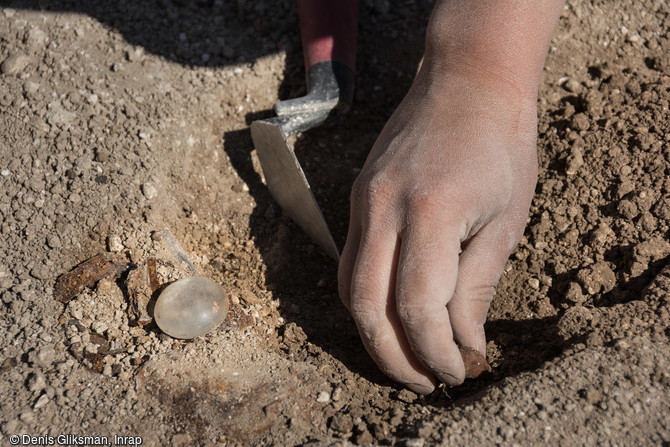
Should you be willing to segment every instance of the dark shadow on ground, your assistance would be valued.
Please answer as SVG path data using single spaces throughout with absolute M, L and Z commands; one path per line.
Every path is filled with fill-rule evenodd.
M 352 184 L 379 132 L 411 84 L 423 51 L 424 33 L 431 7 L 425 0 L 407 7 L 402 21 L 396 16 L 379 14 L 376 10 L 364 7 L 361 2 L 355 101 L 351 112 L 336 123 L 313 129 L 299 136 L 294 145 L 296 154 L 340 249 L 345 243 L 349 213 L 349 194 Z M 224 149 L 239 175 L 247 184 L 258 205 L 250 217 L 251 234 L 267 266 L 267 285 L 281 303 L 280 311 L 287 322 L 293 322 L 304 331 L 309 342 L 319 347 L 353 371 L 376 383 L 391 384 L 390 380 L 381 373 L 364 350 L 354 324 L 337 295 L 337 264 L 329 258 L 291 221 L 276 206 L 252 165 L 250 153 L 253 148 L 249 129 L 225 133 Z M 278 99 L 288 99 L 304 93 L 304 72 L 301 59 L 294 54 L 287 58 L 286 74 Z M 247 116 L 247 123 L 270 116 L 272 111 Z
M 147 0 L 143 1 L 121 0 L 104 1 L 86 0 L 0 0 L 0 7 L 34 10 L 38 12 L 61 13 L 73 13 L 86 15 L 117 31 L 131 44 L 171 61 L 186 65 L 217 67 L 256 60 L 260 56 L 283 50 L 288 52 L 300 50 L 300 43 L 296 38 L 298 31 L 297 11 L 292 0 L 256 1 L 188 0 Z
M 441 394 L 432 395 L 430 400 L 433 405 L 440 407 L 447 407 L 465 405 L 479 398 L 493 385 L 506 377 L 514 376 L 524 371 L 530 371 L 540 368 L 544 363 L 557 357 L 572 345 L 580 341 L 577 337 L 565 341 L 558 333 L 557 323 L 559 316 L 526 320 L 497 320 L 486 322 L 485 328 L 488 338 L 495 342 L 502 360 L 491 373 L 476 380 L 467 380 L 463 385 L 448 390 L 448 397 Z

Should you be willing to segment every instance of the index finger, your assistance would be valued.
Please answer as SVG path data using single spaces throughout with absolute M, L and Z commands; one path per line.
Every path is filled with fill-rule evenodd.
M 376 234 L 369 230 L 363 234 L 352 276 L 350 310 L 359 330 L 365 348 L 383 372 L 393 379 L 404 384 L 420 394 L 429 394 L 434 388 L 434 379 L 413 354 L 404 333 L 403 327 L 398 318 L 395 308 L 395 273 L 397 269 L 398 249 L 399 244 L 397 233 L 390 231 L 384 231 Z
M 457 225 L 435 225 L 435 219 L 414 215 L 412 223 L 404 230 L 398 265 L 396 293 L 397 297 L 397 311 L 412 350 L 425 367 L 433 373 L 443 382 L 452 386 L 462 383 L 465 378 L 465 367 L 458 347 L 454 340 L 447 304 L 453 295 L 457 281 L 460 245 L 460 230 Z

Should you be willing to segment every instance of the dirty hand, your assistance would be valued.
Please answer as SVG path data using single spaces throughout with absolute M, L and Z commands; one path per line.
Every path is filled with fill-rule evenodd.
M 450 85 L 435 91 L 420 77 L 381 133 L 353 189 L 349 235 L 342 257 L 340 272 L 341 297 L 355 319 L 367 350 L 384 372 L 415 390 L 423 393 L 432 391 L 435 376 L 451 386 L 461 383 L 466 373 L 456 342 L 485 353 L 484 323 L 494 288 L 507 258 L 522 235 L 536 179 L 535 115 L 509 117 L 506 103 L 502 100 L 495 109 L 490 107 L 491 100 L 474 85 Z M 480 96 L 485 103 L 473 103 L 473 96 Z
M 462 383 L 466 372 L 457 344 L 485 352 L 484 323 L 493 292 L 507 258 L 522 235 L 536 179 L 536 90 L 548 38 L 544 38 L 540 54 L 527 54 L 528 77 L 518 76 L 495 58 L 487 61 L 485 51 L 473 60 L 440 37 L 430 38 L 437 25 L 444 26 L 444 15 L 460 21 L 454 6 L 468 9 L 473 2 L 438 2 L 429 27 L 425 62 L 406 97 L 390 119 L 375 144 L 352 190 L 350 227 L 339 270 L 340 296 L 355 320 L 367 351 L 386 374 L 421 394 L 433 391 L 437 379 L 451 386 Z M 523 9 L 526 2 L 507 2 Z M 561 6 L 557 6 L 552 17 L 556 20 Z M 453 56 L 445 59 L 444 51 Z

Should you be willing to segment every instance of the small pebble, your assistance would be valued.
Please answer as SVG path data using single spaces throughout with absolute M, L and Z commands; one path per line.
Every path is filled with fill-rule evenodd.
M 153 199 L 154 198 L 158 195 L 158 190 L 152 183 L 148 182 L 142 185 L 142 191 L 145 197 L 149 200 Z
M 581 131 L 585 131 L 589 129 L 590 127 L 590 121 L 588 117 L 588 116 L 583 113 L 579 113 L 575 115 L 574 114 L 572 121 L 573 126 L 577 129 Z
M 339 401 L 342 395 L 343 390 L 342 389 L 342 388 L 338 386 L 338 387 L 335 388 L 332 395 L 332 400 L 335 401 Z
M 46 394 L 42 394 L 38 400 L 36 402 L 33 408 L 36 409 L 38 409 L 44 406 L 48 403 L 50 399 L 49 398 Z
M 47 40 L 47 36 L 45 32 L 37 28 L 32 28 L 27 34 L 25 40 L 26 45 L 34 51 L 38 50 L 45 45 Z
M 321 393 L 320 391 L 316 399 L 318 403 L 325 403 L 323 404 L 330 402 L 331 398 L 330 394 L 328 392 L 322 391 Z
M 91 329 L 95 332 L 102 335 L 108 329 L 108 325 L 105 323 L 100 321 L 96 321 L 91 324 Z
M 30 352 L 28 356 L 29 362 L 34 366 L 39 366 L 50 367 L 54 360 L 55 356 L 55 350 L 51 348 L 44 348 L 40 349 L 36 349 Z
M 28 423 L 34 421 L 34 412 L 30 410 L 22 413 L 21 414 L 19 417 L 21 421 Z
M 563 85 L 563 86 L 567 91 L 572 93 L 576 93 L 582 90 L 582 84 L 577 81 L 573 79 L 568 79 Z
M 50 234 L 47 238 L 47 245 L 51 248 L 58 248 L 62 247 L 62 244 L 60 239 L 57 234 Z
M 590 388 L 584 393 L 584 397 L 587 402 L 592 405 L 593 405 L 600 401 L 602 394 L 598 389 L 594 388 Z
M 565 171 L 566 175 L 575 175 L 584 164 L 583 155 L 581 149 L 574 147 L 571 152 L 566 161 L 566 167 Z
M 108 247 L 109 251 L 114 252 L 121 252 L 125 248 L 122 242 L 121 243 L 121 238 L 117 235 L 110 235 L 108 238 Z

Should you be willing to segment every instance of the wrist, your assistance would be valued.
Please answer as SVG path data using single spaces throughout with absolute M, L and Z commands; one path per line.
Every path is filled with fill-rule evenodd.
M 521 107 L 526 108 L 531 107 L 535 109 L 538 91 L 538 83 L 530 73 L 517 71 L 471 54 L 459 54 L 451 53 L 447 55 L 427 53 L 425 56 L 415 82 L 430 85 L 435 94 L 444 94 L 449 91 L 451 95 L 463 96 L 471 102 L 485 101 L 494 105 L 498 103 L 507 105 L 514 108 Z
M 424 70 L 437 81 L 443 77 L 463 76 L 500 91 L 507 90 L 510 95 L 520 95 L 526 99 L 536 96 L 541 72 L 553 31 L 563 6 L 563 0 L 535 0 L 531 2 L 524 0 L 437 0 L 427 31 Z
M 509 80 L 503 81 L 496 74 L 480 73 L 474 75 L 470 72 L 471 66 L 461 65 L 458 69 L 436 71 L 424 62 L 407 96 L 416 99 L 421 98 L 422 107 L 430 111 L 433 116 L 459 120 L 465 125 L 482 125 L 495 132 L 509 142 L 522 143 L 511 145 L 522 151 L 530 147 L 534 151 L 537 134 L 537 91 L 529 89 L 521 90 L 518 85 Z

